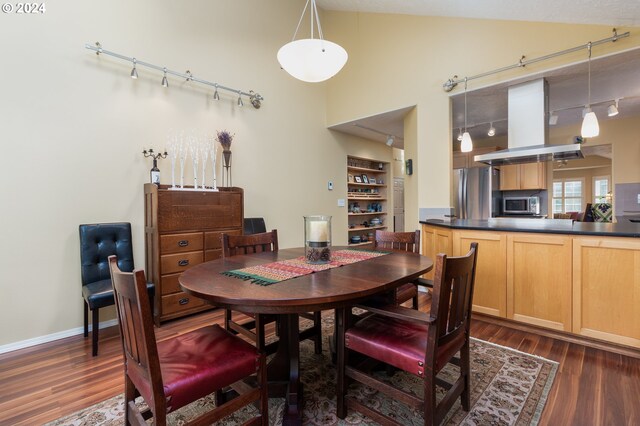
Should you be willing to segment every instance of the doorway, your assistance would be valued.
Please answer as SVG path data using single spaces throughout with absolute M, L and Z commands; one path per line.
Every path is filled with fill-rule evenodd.
M 393 188 L 393 205 L 394 203 L 393 210 L 394 226 L 393 228 L 394 232 L 404 232 L 405 227 L 404 220 L 404 178 L 400 177 L 394 177 Z

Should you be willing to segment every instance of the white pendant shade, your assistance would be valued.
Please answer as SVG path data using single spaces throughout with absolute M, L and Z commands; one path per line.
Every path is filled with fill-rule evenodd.
M 464 152 L 471 152 L 473 149 L 473 145 L 472 140 L 469 133 L 468 132 L 464 132 L 462 138 L 461 147 L 461 151 Z
M 590 111 L 584 116 L 581 131 L 581 136 L 584 138 L 588 138 L 595 137 L 599 135 L 599 126 L 597 118 L 594 112 Z
M 339 45 L 330 41 L 321 39 L 299 39 L 286 44 L 278 51 L 277 58 L 283 69 L 295 78 L 307 82 L 319 82 L 324 81 L 332 77 L 340 71 L 347 61 L 348 57 L 346 50 Z

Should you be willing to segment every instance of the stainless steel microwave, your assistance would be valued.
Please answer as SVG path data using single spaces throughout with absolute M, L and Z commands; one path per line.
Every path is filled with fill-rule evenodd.
M 536 196 L 530 196 L 528 197 L 507 197 L 503 198 L 503 214 L 508 215 L 540 215 L 540 199 Z

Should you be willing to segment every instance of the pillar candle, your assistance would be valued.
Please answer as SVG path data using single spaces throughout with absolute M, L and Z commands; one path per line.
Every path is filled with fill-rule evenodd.
M 310 221 L 309 224 L 309 241 L 314 242 L 328 242 L 328 223 L 325 221 Z

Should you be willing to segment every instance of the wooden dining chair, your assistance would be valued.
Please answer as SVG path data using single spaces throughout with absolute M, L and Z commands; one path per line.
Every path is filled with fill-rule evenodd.
M 238 255 L 265 252 L 278 251 L 278 244 L 277 229 L 270 232 L 247 235 L 236 235 L 222 234 L 222 242 L 223 258 Z M 240 312 L 246 316 L 251 317 L 250 321 L 239 323 L 233 319 L 234 310 L 225 309 L 225 329 L 242 334 L 253 340 L 258 349 L 268 354 L 274 353 L 277 348 L 277 342 L 267 345 L 265 343 L 265 325 L 276 320 L 278 316 Z M 314 340 L 314 350 L 316 354 L 322 354 L 321 312 L 299 314 L 301 317 L 313 320 L 313 326 L 300 334 L 300 340 L 310 339 Z
M 439 254 L 436 260 L 433 292 L 430 314 L 399 306 L 388 305 L 384 306 L 356 305 L 373 313 L 348 328 L 344 325 L 349 322 L 347 316 L 351 308 L 339 309 L 337 327 L 338 350 L 337 395 L 337 416 L 342 419 L 346 418 L 347 408 L 356 410 L 382 424 L 401 424 L 390 417 L 373 408 L 367 406 L 354 398 L 347 398 L 348 381 L 354 380 L 387 395 L 393 400 L 405 403 L 424 413 L 424 425 L 439 424 L 459 396 L 465 412 L 470 409 L 470 388 L 469 333 L 478 244 L 474 242 L 466 256 L 449 258 L 444 254 Z M 424 392 L 423 399 L 395 387 L 388 382 L 375 377 L 366 369 L 348 365 L 349 355 L 352 351 L 412 374 L 421 379 Z M 459 366 L 460 374 L 454 383 L 449 383 L 436 376 L 449 361 Z M 436 385 L 443 387 L 449 392 L 436 404 Z M 460 358 L 454 357 L 459 352 Z
M 248 423 L 268 425 L 268 400 L 266 376 L 265 355 L 259 352 L 253 346 L 216 325 L 205 327 L 156 343 L 152 313 L 149 304 L 144 271 L 123 272 L 118 268 L 116 256 L 110 256 L 108 261 L 111 275 L 124 358 L 125 384 L 125 424 L 148 425 L 144 420 L 153 417 L 155 425 L 166 425 L 167 414 L 216 391 L 216 408 L 184 424 L 191 425 L 212 424 L 243 407 L 256 402 L 260 412 Z M 222 389 L 230 386 L 240 395 L 227 402 L 222 403 Z M 142 396 L 149 408 L 141 412 L 134 402 L 138 395 Z M 258 386 L 250 386 L 242 381 L 255 374 Z
M 419 253 L 420 247 L 420 231 L 410 232 L 392 232 L 376 230 L 374 247 L 377 249 L 393 251 L 401 251 Z M 418 288 L 416 283 L 406 283 L 394 290 L 392 303 L 399 305 L 409 300 L 412 300 L 412 307 L 418 310 Z

